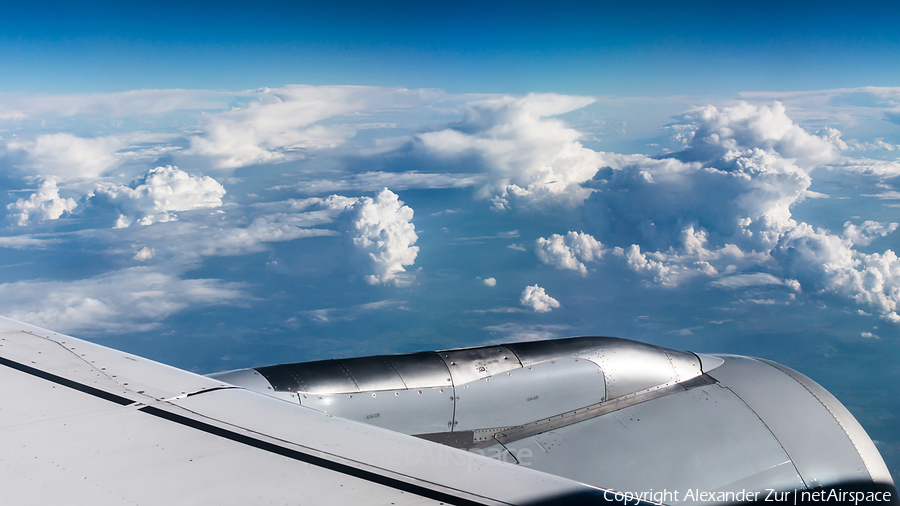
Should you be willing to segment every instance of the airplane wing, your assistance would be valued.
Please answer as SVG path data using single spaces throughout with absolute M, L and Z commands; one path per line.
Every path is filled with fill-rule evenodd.
M 659 504 L 783 503 L 787 504 L 856 503 L 898 504 L 895 487 L 877 449 L 847 409 L 812 380 L 778 364 L 746 357 L 697 355 L 615 338 L 578 338 L 446 351 L 281 365 L 202 376 L 94 344 L 0 317 L 0 496 L 17 504 L 388 504 L 530 505 L 615 503 L 632 506 Z M 814 493 L 843 493 L 834 502 Z
M 602 490 L 552 475 L 508 464 L 392 431 L 335 417 L 291 402 L 264 395 L 118 351 L 0 317 L 0 495 L 4 504 L 338 504 L 448 504 L 471 505 L 534 504 L 582 500 L 603 501 Z

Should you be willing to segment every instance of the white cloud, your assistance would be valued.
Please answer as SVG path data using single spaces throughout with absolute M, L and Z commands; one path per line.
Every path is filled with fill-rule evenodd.
M 356 174 L 348 174 L 330 179 L 320 179 L 304 180 L 295 184 L 274 186 L 273 190 L 291 189 L 306 195 L 321 194 L 331 192 L 338 192 L 355 191 L 359 192 L 376 191 L 387 186 L 395 190 L 418 189 L 464 188 L 483 184 L 486 179 L 482 174 L 452 173 L 429 173 L 410 171 L 408 172 L 368 172 Z
M 830 234 L 824 229 L 815 229 L 806 223 L 802 223 L 784 235 L 771 255 L 783 265 L 786 275 L 799 281 L 804 288 L 840 295 L 876 310 L 884 320 L 900 322 L 897 311 L 900 304 L 900 260 L 891 249 L 881 254 L 876 253 L 870 254 L 861 253 L 853 249 L 853 241 Z
M 795 285 L 767 273 L 760 272 L 758 273 L 727 276 L 713 281 L 709 284 L 715 287 L 729 289 L 738 289 L 753 286 L 778 285 L 788 285 L 794 287 Z
M 419 134 L 418 138 L 427 153 L 449 158 L 475 156 L 480 158 L 492 180 L 482 189 L 482 196 L 492 198 L 496 208 L 503 209 L 509 206 L 512 200 L 519 200 L 526 204 L 578 204 L 591 192 L 579 184 L 590 179 L 599 168 L 610 163 L 606 155 L 586 148 L 578 140 L 582 135 L 552 117 L 581 108 L 593 102 L 594 98 L 548 94 L 530 94 L 525 97 L 500 96 L 468 103 L 463 121 L 447 129 Z
M 209 116 L 204 126 L 202 135 L 192 137 L 190 153 L 213 158 L 219 167 L 238 167 L 251 164 L 278 161 L 300 157 L 306 149 L 334 146 L 345 141 L 353 132 L 332 127 L 312 126 L 315 122 L 334 116 L 351 112 L 360 105 L 352 103 L 347 95 L 351 89 L 342 87 L 323 88 L 309 87 L 291 87 L 284 90 L 261 89 L 256 98 L 244 107 Z
M 790 103 L 693 108 L 659 133 L 672 141 L 649 139 L 663 147 L 682 146 L 663 157 L 623 155 L 588 150 L 579 132 L 555 117 L 587 106 L 594 99 L 554 95 L 453 97 L 452 100 L 470 100 L 459 123 L 447 122 L 461 110 L 431 107 L 440 93 L 360 87 L 289 87 L 239 93 L 148 89 L 120 94 L 25 97 L 0 94 L 0 118 L 18 122 L 0 143 L 4 160 L 31 175 L 42 174 L 64 186 L 63 195 L 96 187 L 92 204 L 116 210 L 120 225 L 159 223 L 153 227 L 75 231 L 70 235 L 0 237 L 0 248 L 46 248 L 72 237 L 121 260 L 153 263 L 153 268 L 194 266 L 205 256 L 274 251 L 266 264 L 285 273 L 285 252 L 306 247 L 300 241 L 276 248 L 270 244 L 317 236 L 347 235 L 352 249 L 362 252 L 369 283 L 405 284 L 413 279 L 417 237 L 411 210 L 386 189 L 375 198 L 327 197 L 242 205 L 243 197 L 223 201 L 223 185 L 192 170 L 191 176 L 175 167 L 147 168 L 176 161 L 183 167 L 224 167 L 310 158 L 310 161 L 283 166 L 280 177 L 272 167 L 265 183 L 250 170 L 228 182 L 255 202 L 274 194 L 263 189 L 290 190 L 303 196 L 384 189 L 477 188 L 500 208 L 586 205 L 581 214 L 570 208 L 566 227 L 537 240 L 533 249 L 542 263 L 586 274 L 605 251 L 616 256 L 606 259 L 638 274 L 637 277 L 671 287 L 697 279 L 696 286 L 748 291 L 747 304 L 782 303 L 779 296 L 823 292 L 858 302 L 858 307 L 887 319 L 896 319 L 897 258 L 890 249 L 874 256 L 856 250 L 889 235 L 899 226 L 855 217 L 839 231 L 814 230 L 791 213 L 803 199 L 824 196 L 810 191 L 811 171 L 818 166 L 834 171 L 829 177 L 848 179 L 836 171 L 881 179 L 870 197 L 898 200 L 899 163 L 894 160 L 836 158 L 838 150 L 880 149 L 870 156 L 889 157 L 896 141 L 889 133 L 862 132 L 847 127 L 852 121 L 823 124 L 807 112 L 794 116 Z M 52 220 L 80 208 L 49 186 L 8 206 L 13 222 Z M 804 98 L 827 105 L 833 98 L 861 91 L 880 105 L 871 107 L 884 128 L 897 126 L 881 120 L 887 112 L 897 112 L 898 90 L 839 90 Z M 93 291 L 72 305 L 105 318 L 120 312 L 108 299 Z M 545 227 L 555 217 L 509 214 L 498 227 Z M 490 247 L 503 249 L 518 233 L 465 237 L 456 241 L 505 240 Z M 91 208 L 83 211 L 84 220 L 66 220 L 72 228 L 96 223 Z M 649 131 L 646 119 L 629 121 L 628 132 Z M 79 121 L 77 133 L 51 133 Z M 836 210 L 844 194 L 829 192 Z M 438 202 L 429 212 L 460 205 Z M 49 118 L 47 126 L 36 129 L 42 114 Z M 157 133 L 133 132 L 133 124 Z M 164 152 L 175 161 L 155 162 Z M 456 217 L 478 216 L 470 208 Z M 528 243 L 506 247 L 524 252 Z M 184 213 L 193 209 L 220 209 L 220 211 Z M 512 307 L 484 311 L 526 311 Z
M 753 101 L 769 102 L 776 100 L 783 102 L 792 116 L 801 122 L 816 129 L 830 126 L 854 131 L 856 136 L 877 137 L 890 131 L 885 123 L 896 122 L 897 106 L 900 102 L 900 88 L 880 87 L 860 87 L 852 88 L 787 92 L 740 92 L 742 98 Z M 848 149 L 855 149 L 852 145 Z
M 659 251 L 642 253 L 639 245 L 633 244 L 627 248 L 613 248 L 613 254 L 624 258 L 629 269 L 651 279 L 655 282 L 667 286 L 675 286 L 684 281 L 698 275 L 715 276 L 719 272 L 710 262 L 724 263 L 726 272 L 736 269 L 736 263 L 757 263 L 766 258 L 768 254 L 746 254 L 733 244 L 726 244 L 720 248 L 713 250 L 707 249 L 707 233 L 702 230 L 695 231 L 692 226 L 681 231 L 678 248 L 671 247 L 665 252 Z
M 466 310 L 467 313 L 484 314 L 492 314 L 496 313 L 503 314 L 527 313 L 527 310 L 521 308 L 511 307 L 493 307 L 495 308 L 472 310 Z
M 864 197 L 868 197 L 877 198 L 884 200 L 900 200 L 900 192 L 896 191 L 886 191 L 876 194 L 861 195 Z
M 154 90 L 132 90 L 114 93 L 82 93 L 51 95 L 39 94 L 0 93 L 0 118 L 7 117 L 22 119 L 33 117 L 72 117 L 127 118 L 153 116 L 179 110 L 224 109 L 227 105 L 223 99 L 238 94 L 232 93 L 212 92 L 201 90 L 156 89 Z
M 632 245 L 624 250 L 620 248 L 615 250 L 616 254 L 625 258 L 627 267 L 631 270 L 652 279 L 656 283 L 666 286 L 676 286 L 684 280 L 698 274 L 703 274 L 711 276 L 717 273 L 714 267 L 706 261 L 700 260 L 695 260 L 693 256 L 689 255 L 668 254 L 660 252 L 652 252 L 642 253 L 638 245 Z
M 151 169 L 142 180 L 134 182 L 131 186 L 102 183 L 94 190 L 91 200 L 94 205 L 108 205 L 119 211 L 121 217 L 117 223 L 118 229 L 129 225 L 135 220 L 142 225 L 149 225 L 155 222 L 165 222 L 177 219 L 175 212 L 206 208 L 213 208 L 222 206 L 222 198 L 226 192 L 223 186 L 210 176 L 192 176 L 176 167 L 168 166 Z
M 587 269 L 583 262 L 591 262 L 599 260 L 604 252 L 601 243 L 589 234 L 571 231 L 565 236 L 557 234 L 551 235 L 549 239 L 537 238 L 535 245 L 535 253 L 542 262 L 560 269 L 577 270 L 583 276 L 587 276 Z
M 900 224 L 895 222 L 891 223 L 883 223 L 867 220 L 859 227 L 855 226 L 849 221 L 845 222 L 843 237 L 850 240 L 853 244 L 865 246 L 870 244 L 873 240 L 879 237 L 884 237 L 896 230 Z
M 482 282 L 485 286 L 491 287 L 495 287 L 497 284 L 496 278 L 490 277 L 489 278 L 483 279 Z
M 118 229 L 99 229 L 82 231 L 79 235 L 93 242 L 113 244 L 111 251 L 120 254 L 127 254 L 140 261 L 143 255 L 133 256 L 136 244 L 149 249 L 160 262 L 182 270 L 195 267 L 204 257 L 217 256 L 237 256 L 261 252 L 270 249 L 269 243 L 286 242 L 298 239 L 327 236 L 340 237 L 342 233 L 333 229 L 337 219 L 358 199 L 333 196 L 328 198 L 293 199 L 284 201 L 259 203 L 244 209 L 233 206 L 207 213 L 198 213 L 180 221 L 158 222 L 153 226 Z
M 849 172 L 858 174 L 871 175 L 883 178 L 888 178 L 900 176 L 900 162 L 892 160 L 876 160 L 864 158 L 842 158 L 824 166 L 829 170 Z
M 418 238 L 415 231 L 415 225 L 411 222 L 414 212 L 410 207 L 403 205 L 398 196 L 384 187 L 375 198 L 362 197 L 353 202 L 333 196 L 332 208 L 344 208 L 350 220 L 350 232 L 353 244 L 367 256 L 370 266 L 374 273 L 365 277 L 369 284 L 390 283 L 400 286 L 410 283 L 412 276 L 406 273 L 404 266 L 413 265 L 418 253 L 418 247 L 413 246 Z
M 234 304 L 247 298 L 241 283 L 229 283 L 213 279 L 182 279 L 142 266 L 108 273 L 92 278 L 74 281 L 24 281 L 0 284 L 0 300 L 5 301 L 1 309 L 4 314 L 14 319 L 63 332 L 83 331 L 113 333 L 144 331 L 158 327 L 163 319 L 192 305 Z
M 155 255 L 155 250 L 146 246 L 139 250 L 138 250 L 132 258 L 138 261 L 145 261 L 150 259 Z
M 307 213 L 299 213 L 295 214 L 277 214 L 267 215 L 257 218 L 245 229 L 236 229 L 231 231 L 241 236 L 246 235 L 255 239 L 260 242 L 279 242 L 292 240 L 305 237 L 338 235 L 337 232 L 324 229 L 306 228 L 309 222 Z
M 64 213 L 70 213 L 78 206 L 73 198 L 61 198 L 56 181 L 50 177 L 42 182 L 37 192 L 33 194 L 27 199 L 20 199 L 7 205 L 7 209 L 11 211 L 11 217 L 14 217 L 19 226 L 26 226 L 30 220 L 42 221 L 59 219 Z
M 807 133 L 790 121 L 778 103 L 771 106 L 756 107 L 745 104 L 719 110 L 711 106 L 690 111 L 683 118 L 695 127 L 688 149 L 662 159 L 635 157 L 621 169 L 607 172 L 586 205 L 586 211 L 604 234 L 616 234 L 626 241 L 662 250 L 678 245 L 684 230 L 691 227 L 706 234 L 714 245 L 733 243 L 743 248 L 760 250 L 772 248 L 782 233 L 796 224 L 791 218 L 790 206 L 802 199 L 811 182 L 807 170 L 833 159 L 834 149 L 828 141 Z
M 520 232 L 517 230 L 513 230 L 509 231 L 501 231 L 494 235 L 471 236 L 467 237 L 460 237 L 454 240 L 456 241 L 463 242 L 474 242 L 481 243 L 486 240 L 503 239 L 513 239 L 520 236 Z
M 357 130 L 366 126 L 320 124 L 322 120 L 349 115 L 374 108 L 390 107 L 421 100 L 421 92 L 405 90 L 351 86 L 308 86 L 291 85 L 276 89 L 264 88 L 253 93 L 247 105 L 206 117 L 201 134 L 190 138 L 191 146 L 188 153 L 212 158 L 218 168 L 232 168 L 254 164 L 278 162 L 307 157 L 308 153 L 339 146 L 355 135 Z
M 560 303 L 555 299 L 547 294 L 543 288 L 537 285 L 526 286 L 520 297 L 520 302 L 523 306 L 528 307 L 539 313 L 550 312 L 552 309 L 560 307 Z
M 484 329 L 492 333 L 498 333 L 504 336 L 496 340 L 492 340 L 484 344 L 503 344 L 513 342 L 538 341 L 553 339 L 560 337 L 566 333 L 570 332 L 572 327 L 568 325 L 552 324 L 541 324 L 527 325 L 511 323 L 487 326 Z
M 185 266 L 194 265 L 204 257 L 215 256 L 235 256 L 256 253 L 269 249 L 266 243 L 283 242 L 304 238 L 342 235 L 334 230 L 319 228 L 307 228 L 313 225 L 329 224 L 334 221 L 316 210 L 306 213 L 274 213 L 256 217 L 248 226 L 238 226 L 224 216 L 212 216 L 204 220 L 164 222 L 152 227 L 130 227 L 126 236 L 123 230 L 111 230 L 101 237 L 114 242 L 124 238 L 149 244 L 155 255 L 164 252 L 159 256 Z M 101 235 L 95 231 L 92 236 Z
M 119 137 L 111 136 L 88 138 L 78 137 L 69 133 L 41 134 L 32 141 L 15 140 L 6 142 L 7 149 L 14 152 L 18 151 L 25 154 L 24 160 L 20 167 L 32 173 L 62 181 L 80 180 L 97 178 L 120 164 L 123 159 L 116 152 L 126 145 Z
M 44 238 L 35 236 L 30 234 L 28 235 L 23 235 L 0 237 L 0 247 L 14 249 L 49 249 L 51 245 L 61 242 L 60 238 Z
M 892 144 L 885 142 L 883 138 L 877 138 L 872 142 L 861 142 L 855 139 L 847 141 L 845 149 L 850 149 L 858 151 L 873 151 L 877 150 L 894 151 L 900 149 L 900 145 Z
M 826 129 L 824 138 L 811 135 L 792 122 L 780 103 L 760 107 L 744 103 L 719 110 L 710 106 L 691 110 L 683 119 L 693 126 L 693 135 L 686 137 L 687 149 L 663 159 L 635 157 L 624 168 L 598 172 L 596 191 L 586 202 L 585 212 L 608 243 L 631 244 L 626 248 L 615 248 L 614 252 L 625 259 L 628 268 L 662 285 L 675 286 L 698 274 L 716 277 L 720 271 L 730 275 L 711 282 L 714 287 L 736 289 L 768 284 L 781 284 L 795 291 L 833 293 L 874 309 L 885 319 L 898 322 L 897 307 L 900 297 L 900 268 L 893 250 L 871 255 L 857 252 L 853 245 L 865 245 L 896 230 L 897 224 L 868 221 L 858 226 L 848 222 L 841 237 L 793 220 L 790 208 L 808 195 L 811 169 L 819 166 L 883 178 L 899 175 L 896 163 L 845 159 L 835 162 L 839 133 Z M 754 303 L 776 303 L 770 299 L 747 299 Z M 753 273 L 732 275 L 751 268 Z
M 5 120 L 20 121 L 26 119 L 28 115 L 21 111 L 11 111 L 7 112 L 0 113 L 0 120 Z
M 751 150 L 761 149 L 769 153 L 777 153 L 782 157 L 790 160 L 798 166 L 807 170 L 819 165 L 832 161 L 836 155 L 834 148 L 827 138 L 821 138 L 808 133 L 794 123 L 785 112 L 784 106 L 779 101 L 767 106 L 756 106 L 745 103 L 719 110 L 712 106 L 698 108 L 687 114 L 686 118 L 696 121 L 698 126 L 691 144 L 694 151 L 702 152 L 709 148 L 711 152 L 706 154 L 706 158 L 729 158 L 728 152 L 746 153 Z
M 772 269 L 770 251 L 778 245 L 781 238 L 799 225 L 791 216 L 791 207 L 809 195 L 810 170 L 835 160 L 839 132 L 827 129 L 825 137 L 811 135 L 791 121 L 782 105 L 777 103 L 758 107 L 745 103 L 719 110 L 711 106 L 696 108 L 683 115 L 682 120 L 690 129 L 676 129 L 686 146 L 684 150 L 659 159 L 633 155 L 621 169 L 600 171 L 591 184 L 597 191 L 586 201 L 585 214 L 607 244 L 622 244 L 613 251 L 625 259 L 628 268 L 659 284 L 675 286 L 697 275 L 718 276 L 720 271 L 731 274 L 747 268 Z M 714 281 L 712 286 L 734 288 L 783 279 L 775 272 L 733 276 Z M 885 231 L 870 226 L 861 230 L 850 228 L 849 233 L 862 240 Z M 795 287 L 796 281 L 789 279 L 778 283 Z
M 386 299 L 384 300 L 354 306 L 347 308 L 329 308 L 307 311 L 303 312 L 302 315 L 313 321 L 321 323 L 326 323 L 338 321 L 352 321 L 367 313 L 388 311 L 393 310 L 408 310 L 407 301 L 403 300 Z

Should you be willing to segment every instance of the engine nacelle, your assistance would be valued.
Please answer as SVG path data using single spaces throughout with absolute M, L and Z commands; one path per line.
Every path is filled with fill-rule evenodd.
M 874 444 L 849 411 L 821 386 L 797 372 L 773 362 L 745 357 L 701 355 L 610 337 L 584 337 L 474 348 L 278 365 L 214 374 L 214 378 L 338 416 L 390 429 L 601 487 L 640 494 L 652 490 L 678 492 L 665 498 L 667 502 L 728 502 L 728 493 L 759 494 L 768 490 L 797 492 L 842 487 L 896 494 L 891 476 Z M 700 500 L 701 492 L 719 494 Z

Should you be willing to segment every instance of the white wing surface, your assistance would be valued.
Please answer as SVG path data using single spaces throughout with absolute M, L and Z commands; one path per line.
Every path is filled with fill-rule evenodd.
M 287 400 L 278 399 L 87 342 L 0 317 L 0 492 L 6 504 L 466 504 L 549 504 L 556 501 L 603 501 L 603 491 L 562 478 L 504 463 L 406 435 L 328 415 Z

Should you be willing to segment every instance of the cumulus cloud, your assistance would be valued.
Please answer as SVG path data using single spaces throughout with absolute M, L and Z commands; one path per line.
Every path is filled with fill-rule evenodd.
M 491 198 L 496 208 L 505 210 L 515 199 L 527 205 L 552 203 L 579 204 L 591 191 L 579 185 L 591 178 L 599 168 L 611 163 L 608 156 L 584 147 L 578 140 L 581 134 L 553 117 L 581 108 L 593 102 L 594 98 L 548 94 L 530 94 L 525 97 L 495 97 L 466 104 L 464 120 L 446 129 L 419 134 L 418 138 L 427 153 L 442 157 L 457 158 L 476 156 L 485 167 L 492 181 L 482 188 L 482 196 Z
M 854 225 L 849 221 L 845 222 L 843 237 L 855 244 L 864 246 L 868 245 L 875 239 L 879 237 L 885 237 L 897 229 L 900 224 L 895 222 L 889 223 L 882 223 L 870 220 L 866 220 L 862 225 L 858 227 Z
M 744 104 L 720 111 L 711 106 L 694 110 L 683 116 L 695 128 L 688 149 L 661 159 L 637 157 L 621 169 L 598 173 L 598 190 L 589 198 L 585 212 L 603 234 L 615 234 L 630 242 L 664 250 L 677 245 L 684 231 L 690 226 L 707 234 L 714 244 L 723 245 L 726 241 L 754 249 L 768 249 L 774 245 L 781 233 L 794 226 L 789 207 L 801 199 L 812 182 L 807 171 L 834 158 L 834 149 L 828 141 L 807 133 L 790 121 L 781 105 L 756 107 Z
M 896 119 L 900 94 L 900 87 L 873 87 L 866 87 L 785 92 L 741 92 L 741 97 L 747 100 L 770 103 L 774 100 L 782 101 L 795 120 L 810 126 L 843 128 L 868 137 L 878 137 L 890 131 L 885 124 Z M 847 140 L 848 146 L 840 149 L 856 149 L 854 140 Z
M 25 226 L 32 220 L 41 221 L 56 220 L 66 213 L 70 213 L 78 206 L 73 198 L 60 198 L 59 191 L 56 181 L 49 177 L 41 183 L 37 192 L 33 194 L 27 199 L 20 199 L 7 205 L 11 217 L 15 219 L 18 226 Z
M 897 310 L 900 303 L 900 260 L 891 249 L 882 254 L 866 254 L 854 250 L 852 241 L 829 233 L 823 229 L 815 229 L 804 222 L 781 237 L 778 245 L 772 252 L 772 256 L 783 265 L 786 275 L 799 281 L 804 288 L 808 287 L 816 291 L 836 294 L 853 300 L 860 304 L 873 308 L 887 321 L 900 322 Z
M 718 274 L 716 270 L 707 260 L 698 260 L 693 254 L 686 254 L 655 252 L 648 252 L 642 253 L 639 246 L 635 244 L 625 249 L 617 248 L 614 253 L 625 258 L 627 267 L 634 272 L 641 274 L 664 286 L 676 286 L 684 280 L 699 274 L 710 276 Z
M 559 308 L 560 304 L 557 300 L 547 294 L 544 288 L 537 285 L 527 286 L 523 291 L 520 297 L 520 304 L 531 309 L 535 312 L 543 313 L 552 311 L 552 309 Z
M 177 219 L 176 212 L 196 209 L 220 207 L 226 191 L 216 180 L 208 176 L 192 176 L 174 166 L 152 168 L 141 180 L 133 182 L 131 186 L 103 183 L 96 188 L 91 196 L 91 200 L 94 205 L 109 206 L 121 213 L 116 225 L 119 228 L 129 226 L 135 221 L 142 225 L 149 225 L 155 222 L 165 222 Z
M 370 269 L 375 273 L 366 276 L 366 281 L 371 284 L 390 283 L 400 286 L 411 283 L 412 276 L 406 273 L 404 266 L 412 265 L 415 261 L 419 248 L 414 245 L 418 239 L 412 219 L 414 212 L 410 207 L 403 205 L 398 196 L 385 187 L 374 198 L 364 197 L 349 199 L 336 196 L 330 197 L 329 207 L 345 210 L 350 223 L 349 230 L 353 245 L 367 257 Z
M 775 102 L 769 106 L 756 106 L 745 103 L 719 110 L 712 106 L 698 108 L 686 114 L 685 118 L 696 122 L 698 127 L 691 142 L 692 154 L 701 156 L 708 160 L 726 157 L 728 152 L 748 153 L 758 149 L 771 153 L 776 153 L 806 170 L 833 160 L 836 155 L 835 150 L 828 137 L 824 138 L 809 134 L 790 119 L 781 103 Z
M 482 280 L 482 283 L 486 286 L 491 287 L 495 287 L 497 284 L 496 278 L 490 277 Z
M 732 289 L 779 284 L 797 292 L 835 294 L 876 310 L 885 319 L 898 322 L 897 307 L 900 297 L 900 266 L 893 250 L 868 255 L 853 249 L 896 231 L 898 224 L 866 221 L 859 226 L 847 221 L 842 237 L 794 220 L 790 208 L 809 194 L 811 169 L 822 166 L 885 178 L 899 173 L 893 163 L 835 161 L 839 133 L 828 129 L 822 137 L 808 133 L 791 121 L 780 103 L 760 107 L 744 103 L 720 110 L 710 106 L 692 110 L 681 118 L 692 127 L 688 136 L 682 128 L 686 149 L 663 158 L 635 157 L 620 169 L 600 170 L 590 185 L 597 190 L 585 203 L 585 216 L 607 243 L 623 244 L 612 251 L 624 260 L 628 268 L 657 284 L 675 286 L 697 275 L 713 277 L 710 287 Z M 556 262 L 580 268 L 563 249 Z
M 537 238 L 535 245 L 535 253 L 542 262 L 560 269 L 577 270 L 583 276 L 587 276 L 587 269 L 583 262 L 592 262 L 600 259 L 603 253 L 602 244 L 589 234 L 571 231 L 564 236 L 555 233 L 548 238 Z
M 172 275 L 152 270 L 145 266 L 107 273 L 93 278 L 73 281 L 24 281 L 0 284 L 0 300 L 5 301 L 2 308 L 4 314 L 14 319 L 63 332 L 87 331 L 92 332 L 119 333 L 150 330 L 158 327 L 164 318 L 191 305 L 233 304 L 248 298 L 241 283 L 229 283 L 213 279 L 180 279 Z
M 622 245 L 614 252 L 626 260 L 627 267 L 658 284 L 674 286 L 696 275 L 717 276 L 719 272 L 750 267 L 757 269 L 769 260 L 769 254 L 783 235 L 797 227 L 790 208 L 806 196 L 811 183 L 810 170 L 835 160 L 834 131 L 824 138 L 810 134 L 791 121 L 782 104 L 756 106 L 745 103 L 720 109 L 710 106 L 693 109 L 682 116 L 681 121 L 690 128 L 677 130 L 686 145 L 685 149 L 662 158 L 635 156 L 619 169 L 600 170 L 591 182 L 596 191 L 585 203 L 584 216 L 598 234 Z
M 456 97 L 451 100 L 469 100 L 458 123 L 447 123 L 446 116 L 460 113 L 448 107 L 419 113 L 405 125 L 396 110 L 411 104 L 437 103 L 431 92 L 369 88 L 292 86 L 235 93 L 185 92 L 165 89 L 99 96 L 32 97 L 25 101 L 0 93 L 0 117 L 16 122 L 17 133 L 0 141 L 5 160 L 28 174 L 47 176 L 37 193 L 7 206 L 14 224 L 56 219 L 78 209 L 91 227 L 95 205 L 111 211 L 121 229 L 75 231 L 71 240 L 96 241 L 107 253 L 176 273 L 210 255 L 241 255 L 275 249 L 271 244 L 309 237 L 346 235 L 349 248 L 362 253 L 366 281 L 375 284 L 409 284 L 418 251 L 412 210 L 387 188 L 473 188 L 500 209 L 567 206 L 566 228 L 548 231 L 534 243 L 521 243 L 518 232 L 455 239 L 458 243 L 504 239 L 504 246 L 521 252 L 530 246 L 546 265 L 587 274 L 594 261 L 616 262 L 647 282 L 673 287 L 694 279 L 713 289 L 758 292 L 760 287 L 813 296 L 818 292 L 841 296 L 889 320 L 897 316 L 897 266 L 892 250 L 870 255 L 857 250 L 896 231 L 897 223 L 855 220 L 832 232 L 797 223 L 792 207 L 819 194 L 810 191 L 811 172 L 818 167 L 877 178 L 880 186 L 867 196 L 896 200 L 897 161 L 837 158 L 837 151 L 881 150 L 871 156 L 890 157 L 896 140 L 886 134 L 849 130 L 787 114 L 781 103 L 692 108 L 663 129 L 671 138 L 658 144 L 681 150 L 658 157 L 604 153 L 585 148 L 583 136 L 557 116 L 588 106 L 593 98 L 552 95 Z M 238 198 L 223 207 L 224 188 L 215 179 L 169 167 L 147 168 L 176 162 L 185 167 L 185 153 L 193 166 L 233 167 L 310 158 L 264 186 L 305 196 L 375 191 L 376 197 L 303 198 L 244 206 Z M 85 298 L 59 307 L 77 307 L 111 321 L 121 310 L 99 291 L 88 289 Z M 505 312 L 548 311 L 560 304 L 535 284 L 520 307 L 483 310 Z M 0 239 L 3 248 L 48 248 L 69 238 L 25 235 Z M 228 182 L 255 202 L 272 195 L 250 171 Z M 45 133 L 76 120 L 59 121 L 28 134 L 44 113 L 50 118 L 91 117 L 78 131 L 99 134 Z M 96 188 L 86 204 L 62 197 L 51 181 L 65 185 L 63 193 Z M 194 112 L 150 126 L 149 116 L 206 109 L 199 121 Z M 109 118 L 137 119 L 156 133 L 121 133 L 137 122 L 109 122 Z M 896 91 L 875 90 L 879 103 L 896 111 Z M 279 260 L 268 259 L 269 269 L 280 269 L 282 252 L 305 246 L 299 243 L 278 247 Z M 528 226 L 547 226 L 549 217 L 534 215 Z M 513 228 L 521 216 L 511 214 L 499 226 Z M 199 124 L 190 133 L 169 124 Z M 745 299 L 754 304 L 774 303 L 776 298 Z M 340 311 L 322 310 L 325 318 L 340 319 Z M 129 323 L 152 325 L 156 316 Z M 424 124 L 444 125 L 421 134 Z M 220 209 L 212 212 L 185 213 L 197 209 Z M 164 152 L 173 160 L 155 161 Z M 442 203 L 433 210 L 461 205 Z M 494 278 L 480 280 L 489 287 Z
M 155 255 L 155 250 L 151 248 L 145 246 L 136 252 L 132 259 L 139 261 L 145 261 L 150 259 Z
M 671 246 L 665 251 L 650 251 L 642 252 L 639 245 L 633 244 L 626 248 L 617 247 L 612 249 L 614 255 L 625 259 L 627 268 L 646 277 L 656 283 L 672 287 L 698 275 L 715 276 L 720 273 L 713 263 L 724 266 L 726 272 L 736 270 L 738 265 L 755 265 L 765 261 L 768 257 L 767 253 L 742 252 L 736 245 L 728 243 L 721 247 L 712 249 L 708 248 L 706 231 L 688 227 L 681 232 L 677 247 Z

